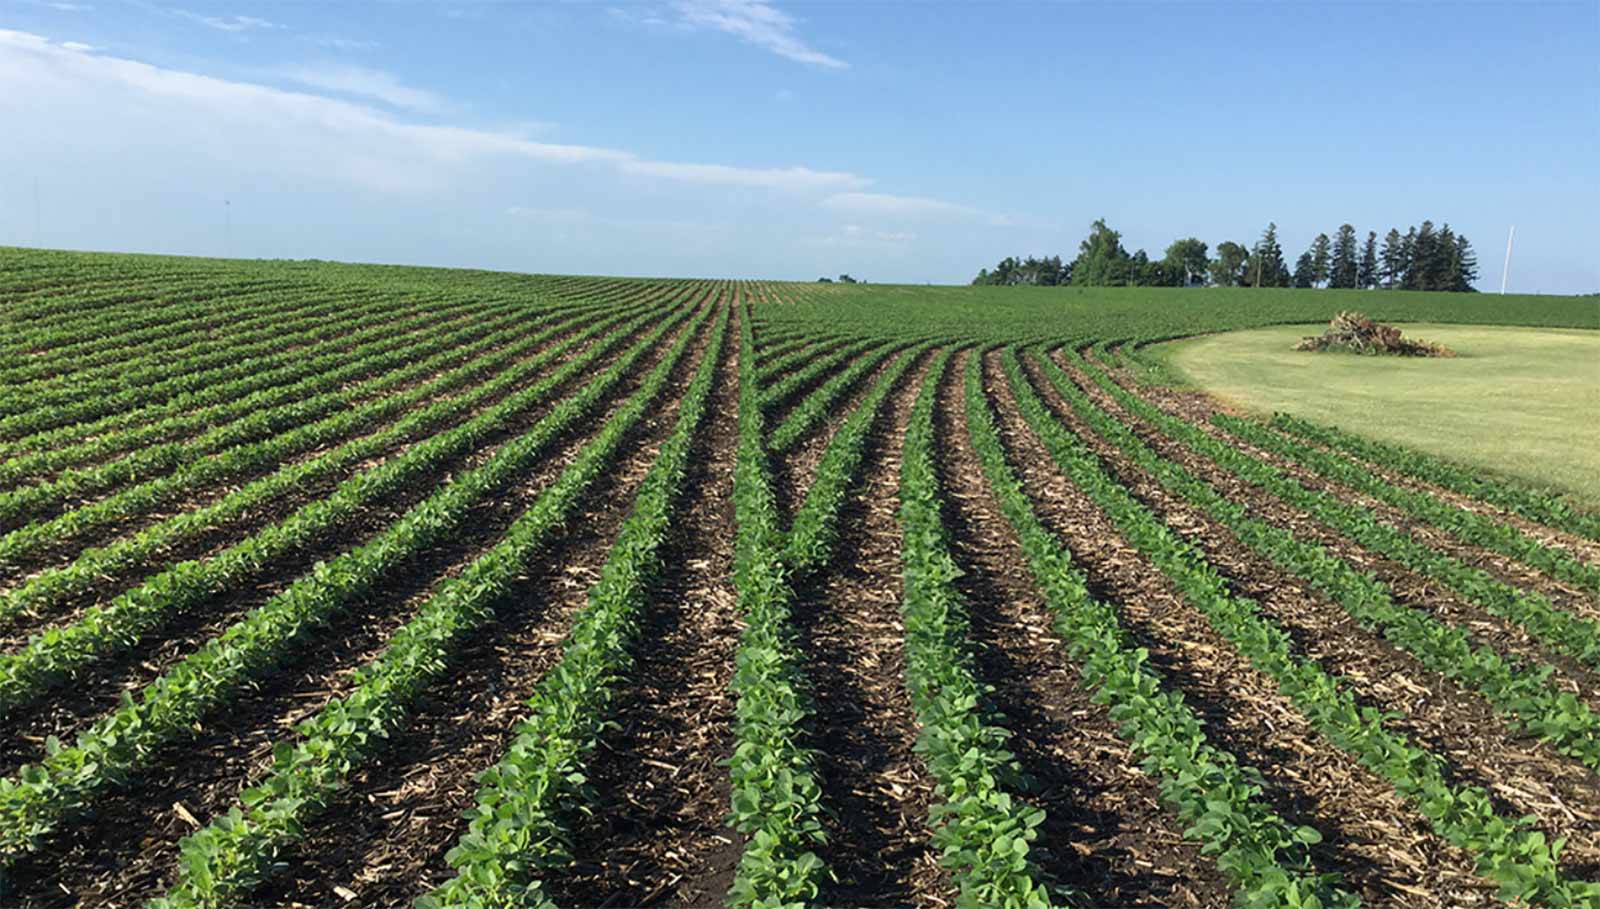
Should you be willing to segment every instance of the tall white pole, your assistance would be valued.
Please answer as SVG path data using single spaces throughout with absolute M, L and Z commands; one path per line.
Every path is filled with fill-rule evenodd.
M 1513 223 L 1508 233 L 1508 238 L 1505 257 L 1502 274 L 1502 280 L 1500 292 L 1503 296 L 1507 291 L 1507 285 L 1514 237 L 1515 227 Z

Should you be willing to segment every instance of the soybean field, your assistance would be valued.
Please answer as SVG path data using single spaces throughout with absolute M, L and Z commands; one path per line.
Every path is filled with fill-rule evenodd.
M 1151 342 L 1236 328 L 1321 321 L 1354 307 L 1380 319 L 1600 329 L 1593 299 L 1387 292 L 918 287 L 557 276 L 312 262 L 231 261 L 0 248 L 0 906 L 494 906 L 1341 907 L 1600 907 L 1600 517 L 1555 493 L 1287 414 L 1255 419 L 1164 381 Z

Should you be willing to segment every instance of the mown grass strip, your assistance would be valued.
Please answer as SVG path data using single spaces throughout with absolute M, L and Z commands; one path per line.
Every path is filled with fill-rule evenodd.
M 243 793 L 244 808 L 235 807 L 180 843 L 179 882 L 152 906 L 158 909 L 235 906 L 270 875 L 280 851 L 303 836 L 304 826 L 322 811 L 353 770 L 367 761 L 406 720 L 418 696 L 447 672 L 469 634 L 491 621 L 543 545 L 572 515 L 583 494 L 613 462 L 630 432 L 657 403 L 706 316 L 703 312 L 642 381 L 639 388 L 495 545 L 433 593 L 410 622 L 398 629 L 380 655 L 357 672 L 353 689 L 299 725 L 300 742 L 280 741 L 274 747 L 274 763 L 264 780 Z M 555 719 L 568 722 L 568 746 L 578 729 L 597 734 L 610 681 L 618 675 L 631 625 L 626 624 L 660 562 L 656 554 L 668 523 L 670 499 L 685 470 L 689 443 L 703 407 L 727 315 L 724 309 L 690 395 L 699 394 L 692 422 L 686 409 L 643 483 L 634 515 L 624 526 L 590 602 L 600 604 L 578 616 L 566 656 L 545 683 L 556 700 L 545 705 Z M 506 880 L 506 872 L 527 867 L 516 853 L 503 857 L 495 887 L 477 892 L 491 902 Z M 548 776 L 531 794 L 545 797 L 560 789 L 558 780 Z M 537 754 L 559 746 L 540 731 L 531 737 Z M 526 782 L 534 778 L 502 764 L 498 777 Z M 554 767 L 563 778 L 580 769 L 570 759 Z M 490 810 L 487 816 L 503 832 L 508 818 Z M 521 790 L 491 803 L 509 805 Z M 505 835 L 500 841 L 521 845 L 522 839 Z M 476 883 L 482 873 L 465 876 Z
M 660 338 L 688 315 L 680 310 L 660 323 L 605 370 L 556 406 L 529 431 L 503 444 L 483 465 L 458 475 L 367 542 L 317 567 L 172 667 L 134 696 L 125 694 L 123 707 L 93 724 L 71 747 L 52 746 L 42 764 L 24 766 L 16 777 L 0 780 L 0 868 L 35 850 L 63 821 L 92 805 L 100 793 L 139 772 L 159 748 L 190 735 L 199 722 L 232 699 L 251 680 L 278 667 L 305 635 L 328 624 L 373 590 L 384 578 L 459 529 L 475 505 L 548 453 L 553 442 L 595 408 Z
M 1237 647 L 1256 669 L 1269 677 L 1329 744 L 1344 750 L 1392 784 L 1398 794 L 1417 809 L 1443 838 L 1474 855 L 1479 873 L 1498 884 L 1501 899 L 1540 907 L 1600 906 L 1600 884 L 1571 880 L 1559 872 L 1558 859 L 1564 841 L 1550 841 L 1525 818 L 1509 819 L 1497 814 L 1491 796 L 1479 787 L 1454 783 L 1446 761 L 1385 725 L 1385 714 L 1359 704 L 1346 679 L 1326 673 L 1317 661 L 1296 655 L 1291 637 L 1263 615 L 1254 601 L 1231 594 L 1226 581 L 1193 545 L 1178 536 L 1109 475 L 1090 449 L 1060 425 L 1025 378 L 1014 349 L 1008 348 L 1001 354 L 1005 372 L 1024 418 L 1071 481 L 1110 517 L 1130 543 L 1161 570 L 1224 638 Z

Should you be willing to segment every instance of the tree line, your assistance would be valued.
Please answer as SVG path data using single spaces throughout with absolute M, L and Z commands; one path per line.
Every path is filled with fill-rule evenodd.
M 1362 243 L 1352 225 L 1343 223 L 1333 235 L 1319 234 L 1289 270 L 1274 223 L 1269 224 L 1258 241 L 1250 247 L 1231 241 L 1220 242 L 1213 258 L 1207 243 L 1191 236 L 1170 243 L 1160 259 L 1152 259 L 1142 249 L 1131 253 L 1122 245 L 1120 233 L 1096 219 L 1076 258 L 1064 262 L 1061 256 L 1004 258 L 992 270 L 984 267 L 972 281 L 972 285 L 1191 286 L 1392 289 L 1473 292 L 1478 273 L 1476 255 L 1466 237 L 1426 220 L 1402 233 L 1392 227 L 1379 245 L 1376 232 L 1369 231 Z

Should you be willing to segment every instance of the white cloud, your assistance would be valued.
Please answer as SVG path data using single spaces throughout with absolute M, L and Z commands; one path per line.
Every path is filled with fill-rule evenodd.
M 49 2 L 48 6 L 59 11 L 68 12 L 86 12 L 95 9 L 92 5 L 67 2 Z
M 340 51 L 358 51 L 371 50 L 379 47 L 378 42 L 369 40 L 353 39 L 331 36 L 305 36 L 304 40 L 323 48 Z
M 288 67 L 276 71 L 279 75 L 299 83 L 339 94 L 373 98 L 394 107 L 428 113 L 442 112 L 447 106 L 443 98 L 435 93 L 406 86 L 393 74 L 385 71 L 347 64 L 327 65 L 307 65 Z
M 256 30 L 266 30 L 277 29 L 282 27 L 270 21 L 256 17 L 239 15 L 225 16 L 213 16 L 177 8 L 169 8 L 167 12 L 180 17 L 222 31 L 235 33 Z
M 849 68 L 848 63 L 811 47 L 796 34 L 794 19 L 765 0 L 673 0 L 671 6 L 681 23 L 691 28 L 721 31 L 790 60 L 820 67 L 838 69 Z
M 834 194 L 822 200 L 821 206 L 828 210 L 845 214 L 915 219 L 946 218 L 981 219 L 993 226 L 1008 226 L 1013 222 L 1006 216 L 994 214 L 972 207 L 925 197 L 853 191 Z
M 80 42 L 68 41 L 61 43 L 61 47 L 67 50 L 79 52 L 92 52 L 100 48 Z
M 138 141 L 154 150 L 169 146 L 239 170 L 345 182 L 380 191 L 411 194 L 424 193 L 471 177 L 486 163 L 598 167 L 625 175 L 681 183 L 800 192 L 847 193 L 867 187 L 871 181 L 854 173 L 797 167 L 760 168 L 708 163 L 657 161 L 621 149 L 534 141 L 512 133 L 462 127 L 406 123 L 370 105 L 159 67 L 132 60 L 75 50 L 34 34 L 0 29 L 0 83 L 9 87 L 0 97 L 0 115 L 41 130 L 64 128 L 67 108 L 86 122 L 139 118 Z

